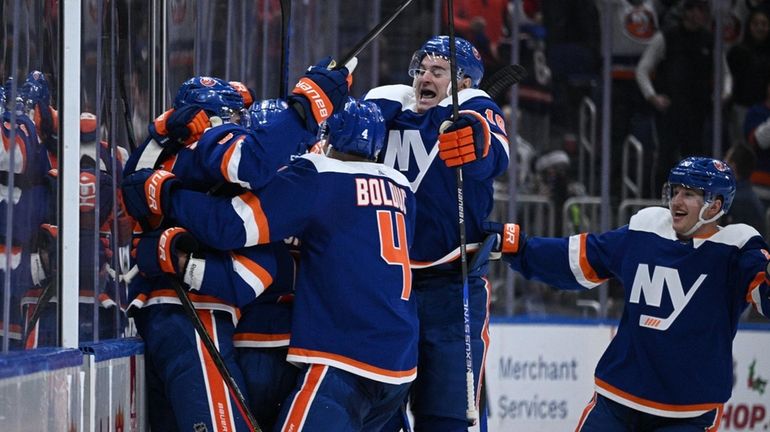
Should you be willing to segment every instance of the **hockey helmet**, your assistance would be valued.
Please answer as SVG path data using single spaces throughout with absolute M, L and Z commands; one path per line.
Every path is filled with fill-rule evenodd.
M 477 49 L 468 41 L 459 37 L 455 37 L 455 50 L 458 74 L 461 77 L 466 76 L 470 78 L 472 83 L 472 87 L 477 88 L 484 74 L 484 68 L 481 57 Z M 416 71 L 420 69 L 421 62 L 426 55 L 439 57 L 449 61 L 450 55 L 450 50 L 449 37 L 445 35 L 441 35 L 432 37 L 419 49 L 413 55 L 409 67 L 409 74 L 412 78 L 416 75 Z
M 221 79 L 207 76 L 198 76 L 189 79 L 181 85 L 174 100 L 173 107 L 178 109 L 184 106 L 192 105 L 200 107 L 210 115 L 219 117 L 225 120 L 229 120 L 235 113 L 239 113 L 244 107 L 244 103 L 243 98 L 240 93 L 227 82 Z
M 721 196 L 723 200 L 722 211 L 727 214 L 731 206 L 736 192 L 736 181 L 731 169 L 724 161 L 705 157 L 688 157 L 679 162 L 669 173 L 668 182 L 664 191 L 664 197 L 669 201 L 672 196 L 672 186 L 681 185 L 688 188 L 702 190 L 704 194 L 704 203 L 712 203 L 716 198 Z
M 349 97 L 342 111 L 331 116 L 326 122 L 325 129 L 328 133 L 330 147 L 339 152 L 363 157 L 370 160 L 376 160 L 384 144 L 385 134 L 385 122 L 379 107 L 372 102 L 360 101 Z
M 23 98 L 28 103 L 34 106 L 48 107 L 50 104 L 50 93 L 48 83 L 43 73 L 34 69 L 29 74 L 19 90 L 19 96 Z
M 245 125 L 253 129 L 256 129 L 270 123 L 272 119 L 277 114 L 284 111 L 289 108 L 287 102 L 281 99 L 264 99 L 266 100 L 256 101 L 248 108 L 248 115 L 244 120 Z

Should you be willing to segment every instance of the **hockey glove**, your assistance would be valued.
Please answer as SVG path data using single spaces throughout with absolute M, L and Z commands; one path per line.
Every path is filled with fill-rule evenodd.
M 523 250 L 526 244 L 527 236 L 521 230 L 518 224 L 509 223 L 503 224 L 498 222 L 484 221 L 482 228 L 487 232 L 498 235 L 498 243 L 494 251 L 505 254 L 518 254 Z
M 249 88 L 243 83 L 239 81 L 229 81 L 230 86 L 234 88 L 242 96 L 244 103 L 244 108 L 248 109 L 253 103 L 256 99 L 256 93 L 254 89 Z
M 203 109 L 193 105 L 187 105 L 177 109 L 170 109 L 157 118 L 154 122 L 155 129 L 158 134 L 167 136 L 170 142 L 185 145 L 189 145 L 199 140 L 204 131 L 211 126 L 210 118 Z
M 198 250 L 198 244 L 194 237 L 184 228 L 174 227 L 162 231 L 158 230 L 150 232 L 134 238 L 133 243 L 132 255 L 140 272 L 148 277 L 157 277 L 165 274 L 179 278 L 183 277 L 185 268 L 180 263 L 180 256 L 188 255 Z M 185 264 L 190 260 L 185 258 Z
M 461 111 L 458 119 L 452 123 L 446 122 L 442 127 L 442 131 L 439 137 L 439 156 L 449 168 L 459 166 L 487 157 L 491 141 L 491 131 L 488 123 L 480 114 L 474 111 Z
M 155 171 L 147 168 L 136 171 L 122 181 L 122 191 L 126 209 L 140 224 L 146 232 L 159 227 L 164 214 L 168 214 L 167 204 L 170 200 L 171 191 L 182 183 L 172 173 L 162 170 Z
M 292 94 L 288 97 L 289 103 L 300 115 L 305 121 L 307 129 L 312 133 L 316 133 L 319 125 L 339 109 L 343 107 L 348 97 L 349 89 L 348 77 L 349 73 L 348 69 L 344 67 L 337 69 L 327 69 L 332 59 L 328 57 L 316 65 L 309 68 L 292 90 Z

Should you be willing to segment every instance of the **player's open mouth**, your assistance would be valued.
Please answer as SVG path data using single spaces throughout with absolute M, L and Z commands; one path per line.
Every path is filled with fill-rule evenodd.
M 420 91 L 420 98 L 421 100 L 432 99 L 436 97 L 436 93 L 433 91 L 425 89 L 424 89 Z

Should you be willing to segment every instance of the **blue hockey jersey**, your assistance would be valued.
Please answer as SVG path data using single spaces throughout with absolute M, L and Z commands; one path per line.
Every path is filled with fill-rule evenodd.
M 438 156 L 438 137 L 440 124 L 451 117 L 452 111 L 451 98 L 447 98 L 423 114 L 415 112 L 413 87 L 404 85 L 389 85 L 370 90 L 364 98 L 377 104 L 381 108 L 389 134 L 385 147 L 380 154 L 384 164 L 395 168 L 406 176 L 415 192 L 418 204 L 416 220 L 417 229 L 411 251 L 411 257 L 416 268 L 428 266 L 449 254 L 453 260 L 459 257 L 459 241 L 456 174 L 454 168 L 448 168 Z M 489 124 L 491 132 L 491 143 L 488 155 L 484 158 L 463 166 L 464 184 L 464 211 L 467 241 L 471 243 L 482 241 L 485 235 L 480 225 L 489 215 L 493 206 L 493 179 L 507 169 L 509 159 L 508 140 L 505 130 L 505 123 L 501 110 L 484 91 L 473 89 L 460 90 L 458 96 L 461 110 L 473 110 L 482 115 Z
M 617 333 L 599 361 L 595 373 L 596 391 L 619 403 L 644 412 L 665 417 L 694 417 L 719 407 L 730 398 L 733 378 L 732 345 L 741 313 L 752 303 L 765 316 L 770 309 L 770 290 L 763 274 L 769 256 L 766 244 L 756 230 L 745 224 L 728 225 L 709 237 L 683 241 L 678 240 L 672 226 L 672 219 L 668 209 L 655 207 L 642 210 L 631 218 L 629 225 L 599 235 L 583 234 L 561 239 L 536 237 L 528 239 L 524 251 L 514 256 L 505 255 L 504 259 L 527 278 L 535 279 L 563 289 L 590 289 L 609 278 L 617 278 L 625 288 L 625 306 Z
M 380 164 L 364 162 L 343 162 L 315 154 L 307 154 L 282 169 L 270 183 L 256 193 L 248 192 L 232 198 L 215 197 L 197 192 L 177 189 L 172 194 L 171 217 L 195 233 L 210 232 L 200 240 L 208 244 L 239 242 L 243 246 L 265 243 L 292 235 L 302 241 L 288 361 L 327 364 L 370 379 L 395 384 L 412 381 L 416 375 L 418 327 L 416 305 L 411 298 L 411 273 L 409 263 L 409 245 L 413 235 L 415 215 L 415 198 L 405 177 L 391 168 Z M 229 204 L 230 212 L 221 212 L 222 204 Z

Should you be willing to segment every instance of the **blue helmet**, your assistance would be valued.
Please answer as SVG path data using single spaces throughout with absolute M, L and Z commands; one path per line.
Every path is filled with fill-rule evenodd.
M 385 122 L 379 107 L 371 102 L 357 100 L 349 98 L 342 111 L 331 116 L 326 122 L 326 127 L 329 137 L 329 142 L 332 148 L 339 152 L 363 157 L 370 160 L 376 160 L 384 144 L 385 134 Z
M 477 49 L 468 41 L 459 37 L 455 37 L 455 49 L 458 73 L 461 76 L 466 76 L 471 79 L 473 88 L 477 88 L 484 74 L 484 68 L 481 57 Z M 414 77 L 414 71 L 420 69 L 420 65 L 424 57 L 427 55 L 437 56 L 449 60 L 450 56 L 449 36 L 441 35 L 433 37 L 423 44 L 423 46 L 413 54 L 409 68 L 409 75 Z
M 19 89 L 19 96 L 32 106 L 37 106 L 46 107 L 50 105 L 50 93 L 48 83 L 43 73 L 34 69 L 33 71 L 29 73 L 25 81 Z
M 713 202 L 717 197 L 721 196 L 723 200 L 722 210 L 727 214 L 733 201 L 736 191 L 736 181 L 731 169 L 724 161 L 705 157 L 688 157 L 679 162 L 669 173 L 666 196 L 670 199 L 671 195 L 670 187 L 674 185 L 681 185 L 691 189 L 696 189 L 704 191 L 704 201 L 708 203 Z
M 189 79 L 181 85 L 174 100 L 173 107 L 178 109 L 184 106 L 192 105 L 197 106 L 204 110 L 210 115 L 214 115 L 226 120 L 230 119 L 234 113 L 241 111 L 244 107 L 244 102 L 240 93 L 227 82 L 218 78 L 203 76 L 198 76 Z
M 255 129 L 270 123 L 275 116 L 277 114 L 284 111 L 289 108 L 287 102 L 281 99 L 267 99 L 260 101 L 254 101 L 248 109 L 248 115 L 244 120 L 246 126 Z

